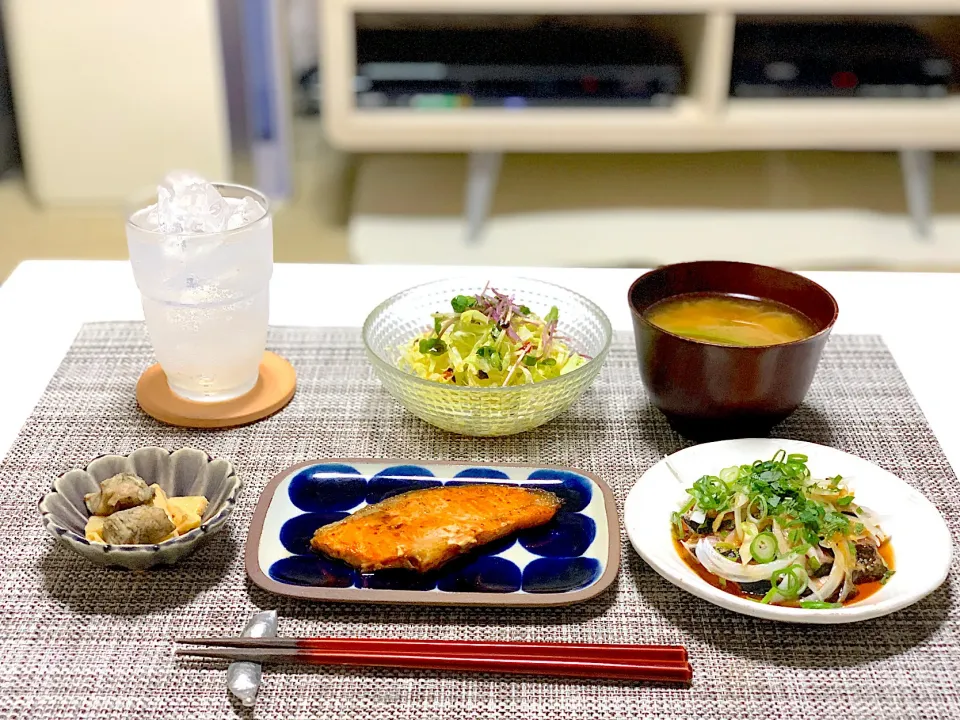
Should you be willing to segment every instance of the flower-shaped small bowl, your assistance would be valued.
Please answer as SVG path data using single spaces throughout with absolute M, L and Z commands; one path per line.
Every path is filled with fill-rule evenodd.
M 159 564 L 172 565 L 196 549 L 212 535 L 224 527 L 235 506 L 242 484 L 229 461 L 212 458 L 201 450 L 186 448 L 175 451 L 157 447 L 144 447 L 126 456 L 106 455 L 94 459 L 82 469 L 70 470 L 56 479 L 51 490 L 38 502 L 43 525 L 53 537 L 97 565 L 122 567 L 133 570 L 145 570 Z M 121 472 L 135 473 L 149 485 L 158 484 L 168 496 L 205 496 L 209 502 L 199 527 L 181 536 L 158 544 L 144 545 L 112 545 L 88 541 L 85 536 L 85 525 L 90 515 L 83 500 L 86 494 L 97 490 L 100 482 Z

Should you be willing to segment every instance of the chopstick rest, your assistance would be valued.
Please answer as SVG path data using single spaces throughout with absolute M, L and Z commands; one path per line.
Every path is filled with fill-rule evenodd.
M 253 707 L 256 699 L 262 677 L 262 669 L 259 663 L 248 661 L 235 661 L 229 666 L 227 672 L 227 686 L 230 692 L 241 701 L 245 707 Z M 242 633 L 242 638 L 256 641 L 265 638 L 275 638 L 277 631 L 277 614 L 275 610 L 256 613 L 247 624 Z

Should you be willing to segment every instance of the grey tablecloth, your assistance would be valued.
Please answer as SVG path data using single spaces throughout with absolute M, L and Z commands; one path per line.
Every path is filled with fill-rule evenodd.
M 613 487 L 619 504 L 645 468 L 683 444 L 648 403 L 640 385 L 630 336 L 619 336 L 596 386 L 568 413 L 532 433 L 504 439 L 468 439 L 441 433 L 407 414 L 384 393 L 366 365 L 357 330 L 273 329 L 269 345 L 294 363 L 299 375 L 299 392 L 285 412 L 256 425 L 228 431 L 185 431 L 160 425 L 139 412 L 133 397 L 134 382 L 153 357 L 141 324 L 114 323 L 85 326 L 0 469 L 0 718 L 188 718 L 198 720 L 252 716 L 227 698 L 223 665 L 182 664 L 172 657 L 173 636 L 238 634 L 256 608 L 278 608 L 281 635 L 312 635 L 668 643 L 687 645 L 696 671 L 692 688 L 372 670 L 268 668 L 254 718 L 461 718 L 502 720 L 528 718 L 934 718 L 960 717 L 960 642 L 956 568 L 946 586 L 915 606 L 887 618 L 845 627 L 790 626 L 742 617 L 686 595 L 646 567 L 624 541 L 624 565 L 615 588 L 589 603 L 561 609 L 507 610 L 307 604 L 272 596 L 249 585 L 240 558 L 250 515 L 264 482 L 291 463 L 319 457 L 392 457 L 568 465 L 595 472 Z M 147 444 L 198 447 L 233 461 L 247 484 L 229 529 L 179 566 L 137 574 L 94 568 L 44 535 L 35 504 L 56 475 L 101 453 L 129 451 Z M 832 445 L 871 459 L 923 490 L 944 511 L 955 539 L 960 525 L 960 487 L 888 351 L 876 337 L 838 336 L 829 345 L 806 405 L 778 429 L 778 435 Z

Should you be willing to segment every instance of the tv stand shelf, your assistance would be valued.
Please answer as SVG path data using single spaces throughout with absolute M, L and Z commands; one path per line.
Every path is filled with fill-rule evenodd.
M 335 147 L 368 152 L 472 152 L 466 192 L 467 240 L 479 237 L 499 171 L 499 154 L 506 152 L 692 152 L 754 149 L 900 150 L 908 201 L 918 234 L 926 235 L 931 211 L 931 152 L 938 150 L 960 150 L 960 95 L 918 99 L 745 99 L 729 97 L 730 69 L 737 18 L 759 15 L 790 17 L 834 16 L 909 19 L 953 39 L 960 37 L 960 0 L 589 0 L 324 0 L 321 7 L 324 130 Z M 573 109 L 534 108 L 519 110 L 488 108 L 439 110 L 357 109 L 354 98 L 355 38 L 358 17 L 456 17 L 463 24 L 495 16 L 588 15 L 593 18 L 608 15 L 639 17 L 675 38 L 684 56 L 689 76 L 687 94 L 668 107 Z

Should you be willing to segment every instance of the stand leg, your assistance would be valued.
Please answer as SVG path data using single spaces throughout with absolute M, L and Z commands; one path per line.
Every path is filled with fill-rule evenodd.
M 905 149 L 900 151 L 900 160 L 906 194 L 908 208 L 917 234 L 923 238 L 928 238 L 930 234 L 930 224 L 932 209 L 933 169 L 933 152 L 926 150 Z
M 466 243 L 477 242 L 489 213 L 502 164 L 503 154 L 499 152 L 476 152 L 469 155 L 468 164 L 468 173 L 465 197 L 465 216 L 467 227 Z

